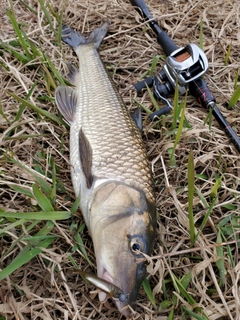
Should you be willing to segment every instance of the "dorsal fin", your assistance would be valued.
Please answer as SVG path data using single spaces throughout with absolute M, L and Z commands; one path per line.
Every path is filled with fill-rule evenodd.
M 86 184 L 88 189 L 90 189 L 92 185 L 93 180 L 92 171 L 92 150 L 91 146 L 82 129 L 82 127 L 79 132 L 79 147 L 80 159 L 83 173 L 84 173 L 86 180 Z

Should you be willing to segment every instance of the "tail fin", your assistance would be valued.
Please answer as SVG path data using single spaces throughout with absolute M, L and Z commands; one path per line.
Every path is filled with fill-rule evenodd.
M 93 44 L 96 49 L 98 48 L 102 40 L 105 36 L 108 30 L 109 22 L 105 22 L 102 26 L 93 30 L 89 37 L 87 39 L 81 35 L 81 34 L 74 30 L 66 26 L 62 26 L 62 41 L 63 41 L 69 45 L 76 51 L 77 47 L 84 44 Z

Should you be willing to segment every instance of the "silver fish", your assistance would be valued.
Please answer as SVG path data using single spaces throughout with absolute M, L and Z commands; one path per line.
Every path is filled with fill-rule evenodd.
M 93 241 L 97 264 L 97 271 L 98 277 L 119 287 L 127 299 L 113 299 L 119 311 L 128 316 L 130 312 L 128 305 L 132 306 L 136 302 L 137 295 L 146 272 L 145 263 L 137 263 L 136 259 L 142 257 L 142 253 L 150 254 L 156 227 L 156 210 L 151 171 L 139 128 L 129 114 L 120 96 L 115 89 L 99 56 L 97 49 L 107 32 L 108 26 L 107 21 L 102 27 L 95 29 L 87 39 L 75 31 L 67 27 L 63 27 L 62 40 L 74 49 L 79 59 L 80 65 L 79 71 L 70 64 L 69 69 L 69 78 L 76 87 L 58 86 L 55 97 L 58 108 L 70 126 L 70 157 L 72 181 L 76 196 L 80 196 L 80 207 Z M 107 292 L 100 292 L 99 297 L 100 301 L 105 301 Z

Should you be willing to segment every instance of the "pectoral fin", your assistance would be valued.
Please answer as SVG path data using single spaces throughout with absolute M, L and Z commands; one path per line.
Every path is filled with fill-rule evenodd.
M 83 173 L 84 173 L 86 180 L 86 184 L 88 189 L 90 189 L 92 185 L 93 180 L 92 171 L 92 150 L 91 146 L 82 129 L 82 127 L 79 132 L 79 147 L 80 159 Z
M 70 87 L 64 86 L 58 86 L 55 93 L 55 97 L 57 106 L 59 110 L 64 117 L 66 121 L 70 124 L 73 122 L 77 104 L 78 99 L 77 96 L 76 91 Z

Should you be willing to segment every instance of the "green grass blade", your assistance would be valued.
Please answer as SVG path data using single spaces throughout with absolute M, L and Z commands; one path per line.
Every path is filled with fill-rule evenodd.
M 174 96 L 173 109 L 173 120 L 172 124 L 171 129 L 172 130 L 176 129 L 177 126 L 177 122 L 179 114 L 179 110 L 178 97 L 179 99 L 178 83 L 176 79 L 176 84 Z
M 231 265 L 233 268 L 236 266 L 234 258 L 232 252 L 230 245 L 226 245 L 226 247 L 229 259 L 230 259 Z M 221 231 L 221 234 L 223 238 L 224 241 L 227 242 L 227 240 L 223 233 L 222 229 Z
M 217 226 L 222 229 L 222 228 L 226 226 L 226 224 L 230 222 L 232 220 L 230 220 L 232 217 L 232 215 L 228 215 L 222 219 L 218 224 Z
M 136 102 L 147 114 L 151 114 L 153 112 L 150 110 L 138 101 L 135 99 L 134 98 L 134 102 Z
M 1 48 L 12 54 L 16 59 L 24 64 L 29 63 L 27 62 L 31 61 L 31 58 L 19 52 L 9 45 L 5 43 L 3 43 L 0 39 L 0 48 Z
M 15 13 L 14 8 L 12 1 L 13 0 L 9 0 L 10 4 L 11 12 L 8 8 L 6 11 L 7 14 L 10 20 L 16 34 L 19 39 L 19 41 L 26 54 L 27 57 L 29 58 L 33 57 L 32 56 L 28 49 L 27 42 L 22 35 L 22 33 L 18 25 Z
M 212 199 L 216 198 L 217 197 L 217 193 L 218 189 L 221 185 L 221 183 L 222 177 L 221 177 L 217 179 L 214 185 L 211 190 L 210 197 Z
M 10 136 L 11 137 L 7 137 L 3 140 L 9 141 L 8 140 L 14 141 L 19 140 L 26 140 L 30 138 L 37 138 L 49 136 L 48 134 L 22 134 L 24 135 L 19 135 L 14 137 Z
M 195 319 L 198 320 L 208 320 L 208 317 L 204 315 L 199 315 L 194 312 L 186 307 L 184 306 L 182 306 L 182 309 L 185 311 Z
M 54 160 L 51 156 L 50 161 L 50 162 L 52 177 L 52 190 L 50 196 L 51 201 L 54 206 L 55 206 L 56 197 L 57 195 L 56 196 L 57 189 L 56 191 L 57 187 L 57 182 L 56 169 L 56 165 Z
M 186 106 L 187 92 L 186 93 L 185 98 L 182 111 L 180 120 L 178 129 L 175 140 L 174 145 L 172 152 L 172 154 L 170 160 L 170 165 L 171 165 L 173 157 L 174 157 L 175 151 L 177 145 L 180 140 L 183 127 L 185 115 Z M 175 109 L 177 107 L 174 107 L 174 113 L 176 112 Z
M 181 295 L 182 296 L 192 305 L 196 304 L 196 302 L 193 298 L 182 285 L 177 278 L 176 282 Z
M 174 307 L 172 307 L 168 317 L 168 320 L 174 320 Z
M 74 268 L 74 269 L 78 269 L 80 267 L 78 265 L 72 256 L 73 255 L 68 255 L 68 258 L 69 260 L 72 264 Z
M 35 236 L 47 235 L 53 229 L 54 225 L 54 224 L 52 221 L 48 220 L 43 228 L 39 230 Z M 5 254 L 6 257 L 14 248 L 22 239 L 25 235 L 24 233 L 20 235 L 12 244 Z M 33 247 L 32 244 L 27 244 L 20 252 L 18 255 L 19 259 L 20 258 Z M 34 220 L 30 225 L 25 226 L 28 233 L 30 233 L 30 231 L 34 230 L 34 229 L 39 222 L 38 220 Z M 35 243 L 38 244 L 38 243 L 39 242 Z
M 32 176 L 33 176 L 35 183 L 36 183 L 41 186 L 41 188 L 46 194 L 51 193 L 52 188 L 50 184 L 43 178 L 38 175 L 32 168 L 32 170 L 27 167 L 21 163 L 17 160 L 13 158 L 9 157 L 6 154 L 6 159 L 12 163 L 16 164 L 16 165 L 25 170 Z
M 186 289 L 191 281 L 192 279 L 192 271 L 190 271 L 182 277 L 181 282 L 182 286 Z
M 15 241 L 13 241 L 13 242 L 9 248 L 5 253 L 4 256 L 6 256 L 10 253 L 13 252 L 14 249 L 19 243 L 25 235 L 25 233 L 21 233 Z M 30 233 L 36 227 L 39 222 L 38 220 L 34 220 L 34 221 L 26 226 L 25 227 L 27 232 Z M 44 228 L 46 231 L 46 226 L 48 226 L 48 232 L 50 232 L 54 225 L 52 221 L 47 221 L 46 225 L 39 231 L 39 235 L 41 233 Z M 19 254 L 19 257 L 32 248 L 32 245 L 28 244 L 25 248 L 23 248 Z M 49 229 L 49 226 L 51 223 L 52 225 L 51 229 Z M 29 222 L 29 220 L 25 219 L 25 220 Z M 2 258 L 4 258 L 3 256 Z
M 60 21 L 58 27 L 57 38 L 57 42 L 60 46 L 61 42 L 62 32 L 62 23 L 63 9 L 61 12 Z
M 7 118 L 3 110 L 2 106 L 2 102 L 0 99 L 0 115 L 2 115 L 2 116 L 6 121 L 9 125 L 10 122 Z
M 213 109 L 211 108 L 209 108 L 209 111 L 205 120 L 204 121 L 204 126 L 207 122 L 209 125 L 209 130 L 211 130 L 212 122 L 213 117 L 212 114 Z
M 149 299 L 154 307 L 155 308 L 156 308 L 156 304 L 151 288 L 148 280 L 147 279 L 146 277 L 145 279 L 144 279 L 142 284 L 145 291 Z
M 20 0 L 20 2 L 24 4 L 24 6 L 25 6 L 33 13 L 37 16 L 38 12 L 28 5 L 24 0 Z
M 2 229 L 0 227 L 0 235 L 8 231 L 9 230 L 16 228 L 18 226 L 20 226 L 24 224 L 27 220 L 25 219 L 20 219 L 10 224 L 6 227 Z
M 208 208 L 208 204 L 205 198 L 198 188 L 195 186 L 195 190 L 198 196 L 201 201 L 203 206 L 205 207 L 203 208 Z M 206 178 L 207 180 L 207 177 Z
M 39 114 L 40 114 L 44 116 L 57 123 L 58 124 L 62 124 L 66 126 L 66 123 L 58 117 L 43 109 L 42 109 L 31 103 L 25 99 L 23 99 L 15 95 L 14 93 L 8 92 L 8 94 L 18 101 L 30 108 L 32 109 Z
M 25 104 L 21 104 L 18 111 L 16 116 L 14 120 L 14 122 L 18 121 L 21 117 L 24 110 L 26 106 Z M 30 89 L 27 94 L 25 100 L 29 100 L 29 99 L 31 96 L 37 84 L 37 82 L 35 82 Z
M 218 197 L 214 198 L 212 202 L 207 211 L 206 215 L 205 215 L 203 220 L 199 228 L 199 230 L 195 238 L 195 242 L 196 241 L 199 235 L 202 231 L 205 226 L 212 211 L 217 199 L 219 198 L 216 198 Z
M 159 55 L 155 56 L 154 56 L 151 67 L 149 72 L 149 76 L 152 77 L 154 75 L 156 67 L 161 56 Z
M 234 81 L 234 90 L 236 90 L 239 78 L 239 70 L 237 70 L 236 75 Z
M 32 41 L 28 38 L 27 34 L 22 30 L 21 31 L 23 35 L 23 39 L 24 38 L 26 43 L 27 43 L 29 48 L 30 48 L 32 52 L 31 54 L 31 58 L 32 60 L 35 59 L 40 56 L 40 52 L 39 51 Z
M 72 206 L 72 209 L 71 207 L 70 211 L 72 215 L 75 214 L 79 206 L 80 202 L 80 194 L 76 199 Z
M 0 280 L 2 280 L 12 273 L 13 272 L 28 262 L 33 258 L 37 256 L 38 254 L 42 252 L 42 248 L 46 248 L 57 238 L 55 237 L 53 238 L 48 238 L 39 243 L 36 247 L 26 252 L 24 252 L 24 256 L 23 254 L 20 259 L 18 255 L 6 268 L 5 268 L 1 271 L 0 272 Z
M 84 243 L 80 234 L 83 230 L 85 228 L 85 224 L 81 225 L 83 226 L 80 226 L 75 235 L 74 238 L 78 245 L 78 246 L 84 257 L 89 264 L 89 265 L 93 265 L 92 264 L 89 258 L 86 250 L 85 247 Z
M 168 309 L 173 305 L 172 301 L 168 300 L 165 300 L 160 302 L 158 310 L 161 311 L 166 310 L 164 309 Z
M 219 258 L 216 262 L 216 265 L 218 269 L 220 278 L 220 282 L 219 285 L 221 286 L 225 286 L 226 282 L 226 275 L 227 273 L 224 264 L 224 255 L 223 246 L 217 246 L 216 249 L 217 254 Z M 219 230 L 217 235 L 217 239 L 216 243 L 222 243 L 222 241 L 221 230 Z
M 195 239 L 195 230 L 194 221 L 193 208 L 194 188 L 194 172 L 195 174 L 194 168 L 194 164 L 193 153 L 191 149 L 188 158 L 188 172 L 187 170 L 188 178 L 188 213 L 190 232 L 190 241 L 192 246 L 194 245 Z
M 37 244 L 41 241 L 48 238 L 49 239 L 56 239 L 56 236 L 54 235 L 43 235 L 39 236 L 31 236 L 23 237 L 22 240 L 25 241 L 29 241 L 27 242 L 34 244 L 32 245 L 36 245 L 37 242 Z
M 27 195 L 25 196 L 32 198 L 32 192 L 31 192 L 29 187 L 17 185 L 16 183 L 16 185 L 12 184 L 7 185 L 13 190 L 23 195 Z
M 46 65 L 43 64 L 42 67 L 46 75 L 46 77 L 44 77 L 46 81 L 46 88 L 48 92 L 49 96 L 51 93 L 51 86 L 55 91 L 57 86 L 51 74 Z
M 46 195 L 42 193 L 36 184 L 34 184 L 32 188 L 33 192 L 33 194 L 39 205 L 43 211 L 54 211 L 54 209 L 51 204 L 50 200 L 46 197 Z
M 42 211 L 38 212 L 0 212 L 0 217 L 20 219 L 24 219 L 33 220 L 31 219 L 38 220 L 55 220 L 53 221 L 60 220 L 65 220 L 70 218 L 71 214 L 71 212 L 67 211 L 47 211 L 43 212 Z
M 222 207 L 229 210 L 234 211 L 232 210 L 237 210 L 238 208 L 238 206 L 233 204 L 223 204 Z
M 237 103 L 240 98 L 240 86 L 238 86 L 236 90 L 234 92 L 229 102 L 228 107 L 229 109 L 233 108 L 233 106 Z
M 56 37 L 57 39 L 57 34 L 55 29 L 54 24 L 50 15 L 47 9 L 44 4 L 44 1 L 42 0 L 38 0 L 46 18 L 51 28 L 54 33 L 54 34 Z
M 226 66 L 228 63 L 231 52 L 232 47 L 232 43 L 230 43 L 230 45 L 228 47 L 227 53 L 225 57 L 224 65 Z
M 150 98 L 155 110 L 159 110 L 159 107 L 157 102 L 156 99 L 155 99 L 153 94 L 149 87 L 146 85 L 147 90 L 150 97 Z
M 54 75 L 62 85 L 70 84 L 73 85 L 70 83 L 65 81 L 61 75 L 55 67 L 51 60 L 50 61 L 49 57 L 45 56 L 45 58 L 48 64 L 49 68 L 52 72 Z

